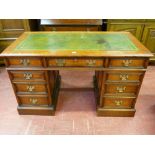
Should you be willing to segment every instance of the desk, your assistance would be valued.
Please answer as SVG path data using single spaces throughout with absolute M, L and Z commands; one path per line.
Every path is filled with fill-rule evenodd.
M 18 104 L 18 110 L 19 114 L 54 115 L 59 91 L 61 78 L 59 74 L 59 70 L 91 70 L 95 71 L 94 82 L 94 88 L 96 99 L 96 110 L 98 116 L 134 116 L 135 112 L 135 104 L 149 60 L 152 55 L 137 39 L 128 32 L 25 32 L 0 55 L 4 57 L 7 69 Z

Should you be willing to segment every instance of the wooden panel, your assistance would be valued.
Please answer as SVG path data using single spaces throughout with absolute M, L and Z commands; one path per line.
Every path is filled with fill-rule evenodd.
M 43 96 L 30 95 L 32 96 L 24 95 L 26 96 L 22 95 L 24 96 L 18 96 L 18 99 L 20 103 L 19 104 L 23 105 L 27 106 L 25 105 L 31 106 L 29 105 L 33 106 L 37 106 L 46 105 L 50 104 L 49 101 L 48 97 L 45 95 L 46 96 L 41 95 Z
M 113 98 L 107 97 L 109 98 L 104 97 L 106 98 L 103 98 L 103 107 L 106 108 L 112 108 L 116 109 L 125 108 L 132 108 L 134 103 L 134 98 L 116 98 L 118 97 Z
M 137 91 L 139 87 L 139 85 L 134 84 L 136 85 L 130 84 L 106 84 L 105 89 L 105 94 L 109 94 L 113 95 L 111 94 L 118 95 L 123 95 L 127 93 L 128 94 L 136 95 L 137 93 Z
M 74 66 L 78 67 L 83 66 L 98 67 L 103 67 L 103 59 L 91 59 L 93 58 L 87 59 L 78 58 L 64 59 L 66 58 L 62 59 L 64 58 L 60 59 L 61 58 L 54 59 L 50 58 L 52 59 L 48 59 L 48 66 L 67 66 L 76 67 Z
M 141 40 L 143 30 L 144 26 L 145 25 L 138 24 L 134 24 L 120 23 L 122 24 L 118 23 L 120 24 L 116 23 L 109 23 L 107 27 L 107 30 L 110 31 L 121 31 L 130 32 L 135 36 L 136 36 L 137 39 Z
M 155 55 L 155 24 L 150 24 L 152 25 L 146 25 L 144 31 L 142 39 L 142 43 Z M 151 59 L 154 59 L 155 61 L 155 56 Z
M 141 80 L 141 78 L 144 74 L 144 72 L 137 72 L 139 71 L 135 72 L 128 72 L 130 71 L 126 72 L 128 71 L 116 72 L 116 71 L 114 72 L 106 72 L 106 81 L 109 82 L 140 82 Z
M 20 57 L 16 58 L 8 58 L 8 63 L 10 66 L 17 67 L 39 67 L 43 66 L 42 59 L 40 58 L 29 58 L 25 57 L 23 58 Z
M 40 24 L 43 25 L 102 25 L 102 19 L 41 19 Z
M 42 30 L 43 29 L 45 31 L 98 31 L 99 29 L 99 27 L 97 26 L 86 26 L 88 27 L 84 26 L 83 27 L 81 26 L 56 26 L 58 27 L 54 26 L 56 27 L 52 26 L 53 27 L 49 26 L 43 26 Z
M 13 81 L 27 81 L 31 82 L 36 81 L 45 81 L 45 72 L 43 71 L 9 71 L 10 76 Z
M 33 83 L 21 83 L 17 82 L 19 83 L 14 83 L 15 88 L 14 86 L 16 92 L 18 93 L 16 94 L 23 94 L 21 93 L 32 94 L 36 94 L 34 93 L 41 94 L 47 94 L 47 87 L 45 83 L 35 83 L 37 82 Z
M 109 60 L 109 67 L 116 67 L 131 68 L 136 68 L 134 67 L 139 68 L 145 68 L 145 59 L 141 58 L 136 58 L 138 59 L 134 58 L 136 59 L 132 58 L 117 58 L 119 59 L 115 58 L 113 58 Z

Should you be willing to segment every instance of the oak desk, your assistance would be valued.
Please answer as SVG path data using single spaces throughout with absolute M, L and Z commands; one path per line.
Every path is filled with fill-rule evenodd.
M 59 70 L 95 70 L 94 83 L 94 90 L 96 95 L 97 109 L 98 116 L 134 116 L 135 110 L 135 105 L 136 101 L 148 63 L 149 59 L 152 55 L 137 39 L 127 32 L 25 32 L 0 55 L 5 58 L 7 69 L 18 103 L 18 110 L 19 114 L 29 114 L 50 115 L 54 115 L 56 108 L 57 99 L 60 86 L 60 79 Z

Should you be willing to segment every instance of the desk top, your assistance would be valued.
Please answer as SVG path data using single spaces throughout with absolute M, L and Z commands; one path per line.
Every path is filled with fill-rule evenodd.
M 127 32 L 25 32 L 0 55 L 3 56 L 65 56 L 89 56 L 93 57 L 112 56 L 143 56 L 148 57 L 152 56 L 148 49 L 147 49 L 134 37 L 129 33 Z

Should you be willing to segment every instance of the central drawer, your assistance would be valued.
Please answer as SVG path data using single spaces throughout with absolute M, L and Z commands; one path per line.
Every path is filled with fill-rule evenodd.
M 64 67 L 62 66 L 71 67 L 103 67 L 103 61 L 104 63 L 103 59 L 96 59 L 86 58 L 88 59 L 80 58 L 51 58 L 49 59 L 48 60 L 48 66 L 51 67 Z
M 21 105 L 30 106 L 46 106 L 50 104 L 49 99 L 47 95 L 38 95 L 40 96 L 34 95 L 28 95 L 30 96 L 26 95 L 21 95 L 19 96 L 18 97 L 19 102 Z
M 26 93 L 27 94 L 37 94 L 35 93 L 40 94 L 47 94 L 48 89 L 47 91 L 47 85 L 44 83 L 14 83 L 15 90 L 17 93 L 18 94 Z

